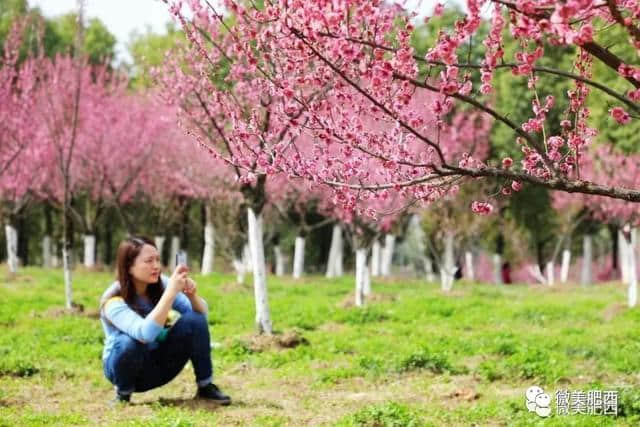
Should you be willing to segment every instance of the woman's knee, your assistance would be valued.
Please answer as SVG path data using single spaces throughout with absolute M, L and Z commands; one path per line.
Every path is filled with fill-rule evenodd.
M 121 379 L 130 377 L 133 372 L 137 371 L 144 362 L 147 349 L 144 344 L 134 339 L 126 334 L 122 333 L 117 336 L 111 354 L 105 363 L 104 368 L 105 375 L 112 383 L 117 384 Z
M 124 333 L 120 333 L 116 338 L 114 347 L 118 349 L 119 352 L 126 353 L 137 352 L 145 350 L 145 344 L 139 341 Z
M 204 314 L 194 311 L 190 311 L 183 314 L 182 315 L 179 321 L 181 321 L 194 327 L 204 327 L 208 328 L 207 318 Z
M 130 364 L 136 364 L 144 359 L 144 356 L 148 350 L 145 344 L 123 333 L 117 336 L 113 351 L 114 352 L 113 356 L 115 365 Z

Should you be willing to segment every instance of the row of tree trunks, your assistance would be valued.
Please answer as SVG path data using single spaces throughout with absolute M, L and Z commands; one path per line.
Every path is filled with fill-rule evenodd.
M 331 243 L 327 265 L 326 277 L 329 278 L 339 277 L 343 275 L 343 243 L 342 228 L 338 223 L 333 226 Z

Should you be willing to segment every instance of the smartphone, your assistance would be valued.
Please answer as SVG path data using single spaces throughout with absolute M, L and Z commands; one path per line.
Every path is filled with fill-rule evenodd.
M 186 251 L 182 250 L 179 250 L 176 254 L 176 266 L 181 265 L 187 266 L 187 255 Z

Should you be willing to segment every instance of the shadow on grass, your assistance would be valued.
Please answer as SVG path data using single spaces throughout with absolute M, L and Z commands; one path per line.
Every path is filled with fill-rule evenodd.
M 203 400 L 205 399 L 185 398 L 161 398 L 156 402 L 147 402 L 133 405 L 156 405 L 170 407 L 176 407 L 190 409 L 194 410 L 198 409 L 217 410 L 222 410 L 224 406 L 211 401 Z M 226 407 L 254 408 L 259 408 L 284 409 L 281 405 L 277 403 L 260 399 L 255 401 L 233 400 L 232 404 Z
M 189 398 L 161 398 L 156 402 L 150 402 L 140 403 L 140 405 L 149 405 L 149 404 L 162 406 L 169 407 L 175 407 L 188 409 L 195 410 L 199 409 L 212 410 L 210 411 L 221 409 L 223 406 L 214 402 L 201 399 Z

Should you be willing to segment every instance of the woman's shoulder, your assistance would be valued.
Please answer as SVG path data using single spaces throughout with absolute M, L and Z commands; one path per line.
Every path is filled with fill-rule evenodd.
M 117 280 L 111 284 L 103 293 L 100 300 L 100 305 L 102 306 L 105 302 L 113 297 L 118 296 L 119 296 L 120 292 L 120 284 Z

